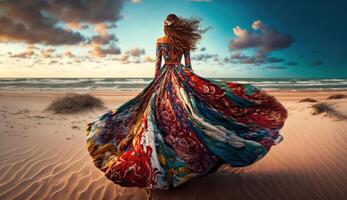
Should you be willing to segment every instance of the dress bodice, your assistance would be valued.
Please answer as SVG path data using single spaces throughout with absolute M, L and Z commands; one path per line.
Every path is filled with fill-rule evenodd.
M 183 55 L 183 52 L 177 52 L 173 51 L 168 43 L 158 43 L 159 47 L 158 47 L 162 54 L 162 56 L 164 59 L 165 63 L 171 63 L 178 62 L 178 64 L 181 60 Z
M 180 64 L 182 57 L 184 54 L 185 67 L 191 69 L 190 53 L 189 49 L 179 52 L 178 51 L 174 51 L 170 44 L 166 42 L 157 42 L 156 49 L 156 74 L 158 73 L 161 67 L 162 57 L 163 57 L 166 66 L 167 65 Z

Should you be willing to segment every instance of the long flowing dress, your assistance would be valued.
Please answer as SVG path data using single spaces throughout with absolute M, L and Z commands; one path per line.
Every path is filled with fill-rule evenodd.
M 129 187 L 145 187 L 153 189 L 166 189 L 177 186 L 195 177 L 203 176 L 215 170 L 222 164 L 226 163 L 234 167 L 240 167 L 249 165 L 260 159 L 269 152 L 271 146 L 280 143 L 283 138 L 279 133 L 287 117 L 287 111 L 275 98 L 264 91 L 250 84 L 244 84 L 203 78 L 194 73 L 191 66 L 189 49 L 182 52 L 174 52 L 168 43 L 158 42 L 156 46 L 156 77 L 137 96 L 117 108 L 112 109 L 88 124 L 86 138 L 88 150 L 96 167 L 103 171 L 106 177 L 119 185 Z M 185 65 L 179 62 L 184 55 Z M 162 56 L 166 63 L 161 67 Z

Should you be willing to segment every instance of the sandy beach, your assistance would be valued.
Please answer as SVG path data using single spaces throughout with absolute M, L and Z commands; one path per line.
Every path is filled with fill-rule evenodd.
M 323 115 L 312 115 L 311 103 L 297 103 L 301 99 L 310 97 L 322 102 L 330 102 L 335 104 L 337 109 L 343 113 L 347 114 L 347 99 L 326 100 L 331 94 L 347 94 L 347 91 L 307 91 L 303 92 L 277 91 L 267 91 L 278 99 L 287 108 L 289 116 L 281 132 L 284 139 L 279 145 L 273 147 L 267 155 L 255 164 L 244 168 L 233 168 L 227 165 L 222 166 L 218 171 L 203 178 L 193 180 L 177 188 L 166 191 L 148 191 L 144 189 L 119 187 L 108 180 L 101 171 L 94 166 L 85 145 L 85 132 L 86 124 L 111 108 L 115 108 L 135 96 L 139 91 L 125 92 L 88 92 L 93 95 L 100 98 L 105 102 L 107 109 L 72 115 L 54 115 L 44 110 L 55 97 L 63 96 L 66 92 L 20 91 L 0 91 L 0 200 L 49 199 L 147 199 L 284 199 L 345 199 L 347 195 L 347 121 L 339 120 Z

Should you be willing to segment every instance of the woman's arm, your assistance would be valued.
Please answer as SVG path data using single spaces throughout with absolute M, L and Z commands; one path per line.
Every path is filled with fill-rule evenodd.
M 161 66 L 162 56 L 162 52 L 160 47 L 160 43 L 157 42 L 156 45 L 156 55 L 155 70 L 155 76 L 156 78 L 159 74 L 159 73 Z
M 187 68 L 192 69 L 190 57 L 190 50 L 188 49 L 184 51 L 185 65 Z

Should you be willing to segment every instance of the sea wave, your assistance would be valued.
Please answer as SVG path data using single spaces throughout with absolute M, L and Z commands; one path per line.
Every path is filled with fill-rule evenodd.
M 134 90 L 140 90 L 146 87 L 154 79 L 150 78 L 0 78 L 0 90 L 73 90 L 71 91 L 81 90 L 85 91 L 92 90 L 127 90 L 125 91 Z M 251 84 L 260 88 L 278 90 L 284 89 L 285 90 L 324 90 L 328 89 L 335 90 L 347 89 L 347 79 L 289 79 L 277 79 L 243 78 L 210 78 L 212 81 L 235 82 L 243 84 Z

